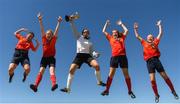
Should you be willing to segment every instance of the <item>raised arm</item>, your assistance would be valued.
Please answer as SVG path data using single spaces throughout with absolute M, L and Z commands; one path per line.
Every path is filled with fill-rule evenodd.
M 41 13 L 37 13 L 39 14 L 37 16 L 40 24 L 41 34 L 42 38 L 45 34 L 45 33 L 42 21 L 42 17 Z
M 117 25 L 121 26 L 123 29 L 123 35 L 125 35 L 125 37 L 128 33 L 128 30 L 126 26 L 123 24 L 121 20 L 119 20 L 118 22 L 117 20 Z
M 73 33 L 77 39 L 81 36 L 79 32 L 77 30 L 73 20 L 71 20 L 70 23 Z
M 107 20 L 104 26 L 102 32 L 105 33 L 103 34 L 107 36 L 108 34 L 108 32 L 106 32 L 106 29 L 109 24 L 110 26 L 110 22 L 111 21 Z
M 24 28 L 22 28 L 14 32 L 14 35 L 19 34 L 19 33 L 25 31 L 23 32 L 28 32 L 28 29 Z
M 161 20 L 159 20 L 156 25 L 158 26 L 159 30 L 159 35 L 158 33 L 157 39 L 161 39 L 162 35 L 162 29 Z
M 59 15 L 57 24 L 54 34 L 57 38 L 58 35 L 59 27 L 62 20 L 62 17 L 60 16 Z
M 32 47 L 32 51 L 37 51 L 37 50 L 40 45 L 40 44 L 37 38 L 33 40 L 37 41 L 36 42 L 36 45 L 33 49 Z
M 134 23 L 134 29 L 135 35 L 138 40 L 142 41 L 142 39 L 138 33 L 138 23 Z

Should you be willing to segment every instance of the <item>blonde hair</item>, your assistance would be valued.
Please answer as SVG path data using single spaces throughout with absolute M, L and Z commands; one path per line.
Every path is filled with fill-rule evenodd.
M 52 30 L 50 29 L 49 28 L 46 32 L 46 33 L 49 32 L 53 35 L 54 34 Z

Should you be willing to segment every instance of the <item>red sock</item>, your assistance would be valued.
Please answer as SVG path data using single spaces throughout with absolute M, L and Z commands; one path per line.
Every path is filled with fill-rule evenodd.
M 108 77 L 106 85 L 106 91 L 109 91 L 112 81 L 112 78 Z
M 125 78 L 126 83 L 128 88 L 128 92 L 131 92 L 131 79 L 129 78 Z
M 42 75 L 43 74 L 39 73 L 36 78 L 35 84 L 38 88 L 38 86 L 42 79 Z
M 55 75 L 51 75 L 50 78 L 52 82 L 52 86 L 54 86 L 56 83 L 56 76 Z
M 168 78 L 165 80 L 167 84 L 173 93 L 174 90 L 175 92 L 174 87 L 170 79 Z
M 156 81 L 151 81 L 152 88 L 156 96 L 159 95 L 158 92 L 157 88 Z

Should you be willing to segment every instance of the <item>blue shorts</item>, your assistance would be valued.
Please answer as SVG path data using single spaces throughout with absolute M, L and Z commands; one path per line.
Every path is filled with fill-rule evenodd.
M 73 59 L 73 63 L 79 66 L 78 68 L 80 68 L 83 63 L 87 63 L 91 68 L 90 62 L 95 59 L 89 54 L 83 53 L 77 53 L 77 54 L 74 60 Z
M 163 66 L 158 57 L 153 57 L 151 58 L 146 61 L 147 63 L 147 68 L 149 73 L 155 73 L 155 71 L 160 72 L 164 72 L 165 71 Z
M 23 67 L 26 63 L 27 64 L 30 65 L 30 61 L 28 55 L 28 51 L 27 50 L 15 49 L 15 51 L 13 57 L 11 61 L 11 63 L 13 63 L 17 65 L 18 65 L 20 62 Z
M 122 55 L 118 56 L 112 56 L 110 62 L 110 67 L 117 68 L 118 68 L 118 64 L 121 68 L 128 68 L 128 60 L 126 56 L 127 55 Z
M 45 67 L 46 69 L 47 66 L 51 67 L 55 67 L 56 63 L 56 58 L 55 60 L 54 56 L 50 57 L 42 57 L 40 64 L 40 67 Z

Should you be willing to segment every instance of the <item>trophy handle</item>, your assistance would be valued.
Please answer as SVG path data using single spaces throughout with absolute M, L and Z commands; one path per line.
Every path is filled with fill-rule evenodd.
M 76 13 L 69 16 L 70 15 L 65 15 L 65 18 L 66 22 L 70 22 L 68 21 L 73 20 L 80 18 L 80 16 L 77 11 Z

